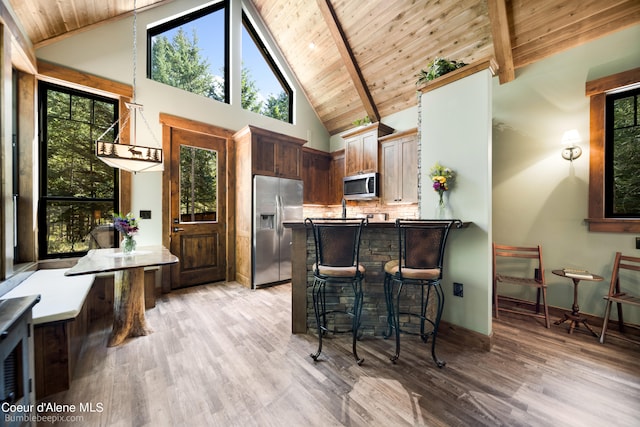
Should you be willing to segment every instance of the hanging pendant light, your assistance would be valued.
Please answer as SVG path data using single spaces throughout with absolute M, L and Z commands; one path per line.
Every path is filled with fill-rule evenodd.
M 137 13 L 136 0 L 134 0 L 133 39 L 133 101 L 125 104 L 127 110 L 121 123 L 119 118 L 102 134 L 95 140 L 95 149 L 97 157 L 109 166 L 134 173 L 141 172 L 163 171 L 163 151 L 160 144 L 151 129 L 143 113 L 143 105 L 136 103 L 137 44 Z M 137 144 L 137 120 L 139 115 L 156 144 L 155 146 L 143 146 Z M 120 134 L 131 120 L 131 137 L 130 144 L 120 144 Z M 118 133 L 113 141 L 102 140 L 114 127 L 119 125 Z

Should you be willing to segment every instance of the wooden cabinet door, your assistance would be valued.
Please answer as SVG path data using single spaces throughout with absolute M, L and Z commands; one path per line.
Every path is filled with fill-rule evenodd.
M 359 128 L 351 132 L 344 134 L 345 148 L 345 175 L 349 176 L 366 173 L 378 172 L 379 163 L 378 162 L 379 137 L 388 135 L 393 133 L 393 129 L 381 123 L 375 123 L 363 128 Z
M 345 175 L 349 176 L 358 174 L 362 172 L 363 141 L 361 135 L 356 137 L 345 140 Z
M 361 152 L 361 173 L 378 172 L 378 141 L 377 130 L 362 135 Z
M 300 179 L 301 177 L 300 169 L 301 155 L 301 150 L 300 146 L 294 144 L 282 143 L 282 142 L 276 145 L 275 154 L 275 172 L 276 176 L 281 177 L 295 179 Z
M 418 179 L 417 156 L 417 141 L 415 137 L 407 140 L 402 140 L 398 142 L 398 150 L 401 159 L 400 163 L 401 179 L 401 183 L 399 186 L 399 198 L 404 203 L 417 203 L 418 199 L 418 188 L 417 183 Z
M 399 151 L 397 142 L 386 142 L 381 145 L 381 182 L 382 180 L 381 196 L 384 203 L 393 203 L 399 201 L 399 193 L 400 181 L 398 172 L 400 167 Z
M 268 138 L 252 136 L 252 157 L 253 173 L 259 175 L 276 176 L 276 141 Z
M 383 138 L 380 149 L 381 163 L 381 178 L 382 186 L 381 190 L 383 203 L 391 204 L 396 203 L 417 203 L 417 183 L 418 179 L 417 162 L 417 134 L 413 131 L 409 131 L 390 138 Z
M 331 159 L 327 153 L 317 153 L 303 150 L 302 155 L 302 169 L 301 173 L 303 182 L 303 203 L 320 204 L 329 204 L 331 199 L 331 184 L 330 165 Z
M 328 204 L 340 204 L 343 197 L 343 179 L 345 175 L 345 151 L 332 153 L 332 158 L 330 168 L 331 177 L 330 186 L 330 195 Z

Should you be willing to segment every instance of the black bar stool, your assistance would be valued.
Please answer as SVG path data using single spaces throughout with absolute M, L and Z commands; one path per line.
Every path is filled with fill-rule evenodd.
M 444 306 L 444 294 L 440 283 L 443 271 L 443 260 L 448 233 L 453 225 L 460 229 L 463 223 L 459 220 L 433 220 L 397 219 L 396 224 L 399 241 L 399 258 L 386 263 L 384 268 L 385 272 L 384 289 L 388 314 L 387 318 L 388 328 L 383 337 L 388 338 L 395 330 L 396 346 L 395 353 L 390 360 L 395 363 L 400 355 L 400 333 L 419 335 L 425 343 L 432 337 L 431 349 L 432 357 L 439 368 L 447 363 L 439 360 L 435 353 L 436 337 Z M 402 329 L 400 323 L 400 315 L 407 316 L 409 321 L 413 318 L 418 318 L 420 322 L 419 332 L 409 329 L 408 324 Z M 437 300 L 435 316 L 430 316 L 427 310 L 432 292 Z M 425 331 L 425 321 L 433 326 L 430 331 Z
M 357 356 L 356 344 L 363 302 L 362 282 L 364 278 L 365 270 L 363 266 L 359 264 L 359 251 L 361 231 L 366 219 L 354 218 L 306 218 L 305 225 L 312 228 L 315 245 L 315 262 L 313 266 L 314 281 L 312 287 L 313 303 L 319 340 L 318 350 L 310 356 L 316 361 L 322 350 L 322 336 L 329 331 L 327 324 L 327 315 L 331 313 L 339 313 L 347 315 L 351 320 L 350 330 L 341 330 L 336 323 L 336 315 L 332 316 L 334 324 L 332 333 L 352 332 L 353 339 L 352 352 L 359 366 L 364 360 Z M 337 285 L 348 285 L 352 287 L 354 297 L 353 306 L 349 309 L 337 300 L 327 302 L 326 284 Z

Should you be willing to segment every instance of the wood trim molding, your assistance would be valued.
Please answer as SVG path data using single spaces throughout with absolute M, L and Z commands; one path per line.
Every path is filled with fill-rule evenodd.
M 35 73 L 36 63 L 36 58 L 35 49 L 27 35 L 23 33 L 20 27 L 16 22 L 14 11 L 9 6 L 8 8 L 4 1 L 0 3 L 0 20 L 7 28 L 11 36 L 13 48 L 12 51 L 12 60 L 18 68 L 26 72 Z
M 495 76 L 498 68 L 498 66 L 494 58 L 490 57 L 475 62 L 453 71 L 435 79 L 418 88 L 418 91 L 425 93 L 459 80 L 482 70 L 487 69 Z
M 133 94 L 133 89 L 132 85 L 120 83 L 87 73 L 75 70 L 47 62 L 39 60 L 37 61 L 38 77 L 42 79 L 54 82 L 59 81 L 66 85 L 72 85 L 79 86 L 81 90 L 94 92 L 109 97 L 119 97 L 132 98 Z
M 481 351 L 490 351 L 494 343 L 492 332 L 491 335 L 487 335 L 461 327 L 445 321 L 441 321 L 438 331 L 438 335 L 441 337 L 447 337 L 446 339 L 460 343 L 464 343 L 465 347 Z
M 623 72 L 586 82 L 585 88 L 586 96 L 592 96 L 616 89 L 622 88 L 640 82 L 640 67 Z
M 159 113 L 159 121 L 162 125 L 162 144 L 166 160 L 170 155 L 172 133 L 173 129 L 180 129 L 195 133 L 199 133 L 217 137 L 225 140 L 226 152 L 227 188 L 235 188 L 236 176 L 236 150 L 234 138 L 234 132 L 228 129 L 189 119 L 165 113 Z M 227 190 L 226 195 L 226 260 L 226 277 L 228 281 L 236 277 L 236 263 L 235 259 L 236 247 L 236 192 Z M 163 214 L 162 229 L 162 244 L 166 247 L 170 247 L 171 225 L 170 211 L 171 183 L 171 170 L 165 165 L 162 177 L 162 210 Z M 170 276 L 170 268 L 178 268 L 175 266 L 164 266 L 161 287 L 164 293 L 171 292 Z

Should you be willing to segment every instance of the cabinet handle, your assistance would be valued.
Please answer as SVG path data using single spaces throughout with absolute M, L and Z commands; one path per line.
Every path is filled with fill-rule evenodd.
M 177 227 L 173 227 L 173 232 L 185 231 L 183 230 L 185 229 Z

